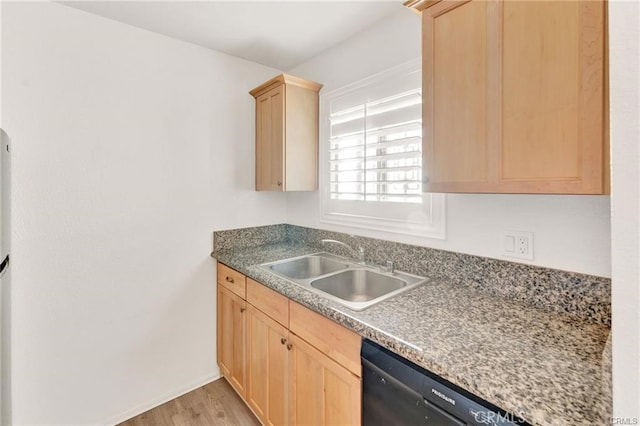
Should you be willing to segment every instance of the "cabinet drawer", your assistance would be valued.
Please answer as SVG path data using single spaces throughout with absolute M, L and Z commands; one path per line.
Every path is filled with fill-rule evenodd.
M 361 376 L 361 362 L 360 358 L 361 342 L 361 337 L 357 334 L 331 320 L 295 302 L 290 301 L 290 322 L 289 327 L 290 331 L 306 341 L 359 377 Z
M 221 263 L 218 263 L 217 272 L 217 281 L 219 285 L 221 285 L 237 295 L 245 300 L 246 294 L 246 277 L 242 274 L 226 266 Z
M 289 326 L 289 300 L 288 298 L 249 278 L 247 280 L 247 296 L 246 298 L 248 302 L 279 323 L 287 327 Z

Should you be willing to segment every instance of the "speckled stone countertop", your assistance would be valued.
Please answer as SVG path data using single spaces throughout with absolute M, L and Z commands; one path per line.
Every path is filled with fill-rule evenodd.
M 566 314 L 554 313 L 477 291 L 461 282 L 434 276 L 424 285 L 359 312 L 323 298 L 258 266 L 265 263 L 320 251 L 315 247 L 301 244 L 277 243 L 250 248 L 225 248 L 214 251 L 211 255 L 219 261 L 372 340 L 478 396 L 537 425 L 592 425 L 609 423 L 611 401 L 608 326 L 584 321 Z

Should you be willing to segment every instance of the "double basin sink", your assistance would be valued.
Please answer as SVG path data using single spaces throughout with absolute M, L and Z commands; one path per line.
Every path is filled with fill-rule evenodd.
M 378 268 L 363 265 L 342 257 L 322 252 L 259 265 L 264 269 L 303 287 L 319 295 L 339 303 L 353 310 L 359 311 L 367 308 L 372 305 L 409 290 L 426 282 L 426 278 L 398 271 L 384 271 Z

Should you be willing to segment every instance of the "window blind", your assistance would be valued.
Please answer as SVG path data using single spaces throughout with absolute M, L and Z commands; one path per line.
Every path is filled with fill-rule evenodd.
M 421 147 L 422 143 L 421 94 L 420 72 L 415 72 L 390 82 L 386 81 L 374 87 L 368 87 L 343 95 L 331 102 L 329 114 L 329 194 L 331 199 L 338 200 L 379 201 L 409 203 L 422 203 L 421 171 L 422 163 Z

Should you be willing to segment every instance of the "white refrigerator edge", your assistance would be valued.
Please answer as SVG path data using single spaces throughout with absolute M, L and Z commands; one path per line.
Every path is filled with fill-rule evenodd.
M 0 260 L 0 425 L 10 424 L 10 388 L 11 384 L 10 371 L 10 308 L 11 288 L 10 281 L 11 277 L 10 264 L 10 226 L 11 212 L 10 208 L 11 194 L 11 184 L 10 139 L 4 130 L 0 129 Z

